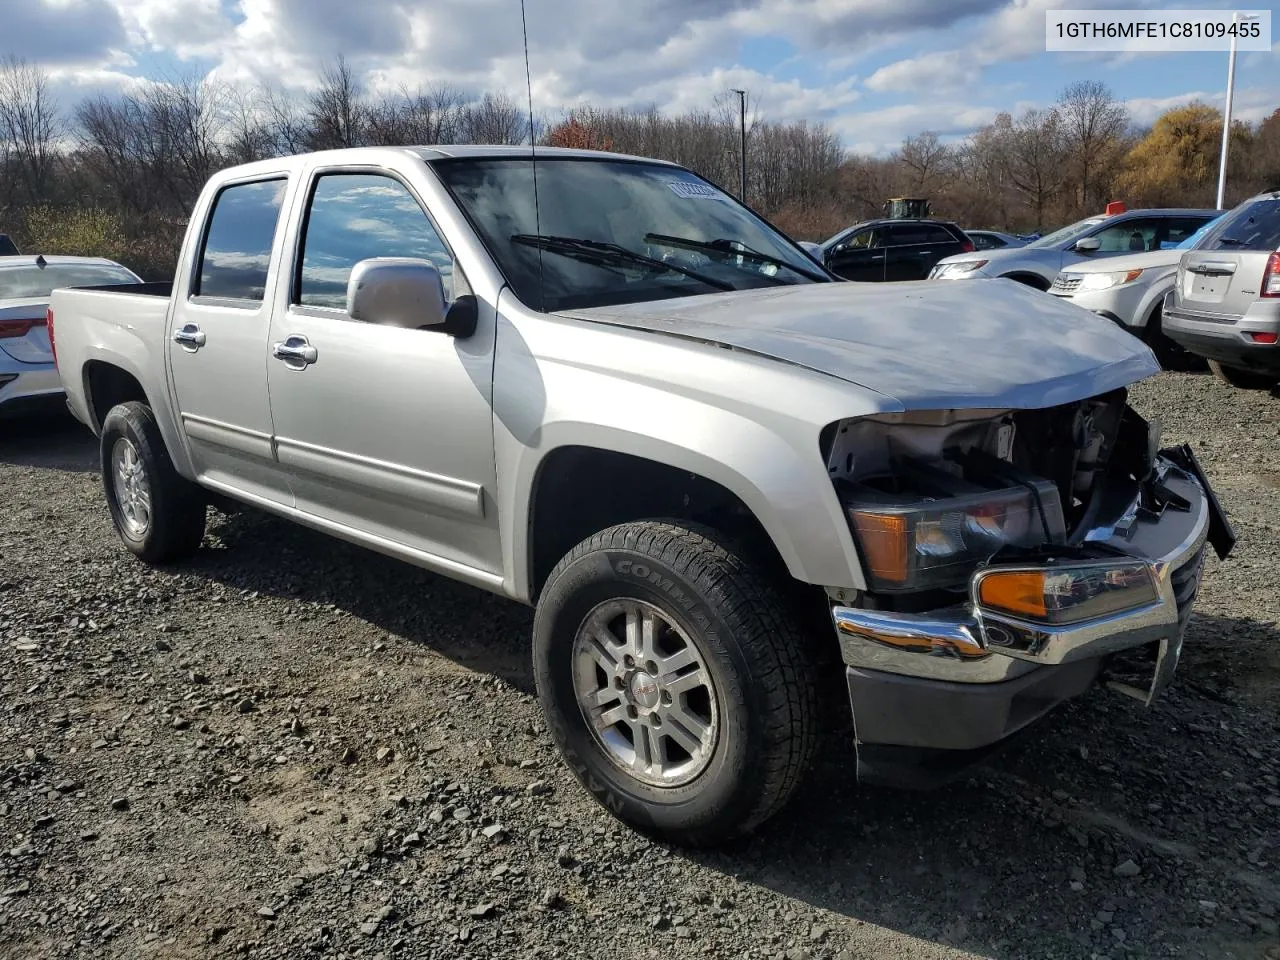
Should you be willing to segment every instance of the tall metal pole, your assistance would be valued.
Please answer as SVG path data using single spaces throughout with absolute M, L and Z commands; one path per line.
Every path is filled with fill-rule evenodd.
M 1237 47 L 1236 32 L 1232 32 L 1230 42 L 1229 63 L 1220 158 L 1220 166 L 1217 191 L 1216 209 L 1224 209 L 1224 203 L 1230 133 L 1234 88 L 1234 77 Z M 1233 26 L 1239 22 L 1241 14 L 1235 13 L 1232 20 Z
M 737 95 L 737 109 L 739 109 L 739 126 L 742 142 L 740 159 L 741 163 L 739 171 L 739 182 L 737 182 L 737 196 L 745 205 L 746 199 L 746 90 L 734 90 Z

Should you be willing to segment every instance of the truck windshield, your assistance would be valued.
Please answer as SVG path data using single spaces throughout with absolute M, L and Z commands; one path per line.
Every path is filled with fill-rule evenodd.
M 54 289 L 66 287 L 106 285 L 111 284 L 134 284 L 140 282 L 138 277 L 123 267 L 115 264 L 63 264 L 51 263 L 43 267 L 35 265 L 7 266 L 0 268 L 0 300 L 13 299 L 43 299 L 48 297 Z
M 533 164 L 529 158 L 463 158 L 435 161 L 433 166 L 486 245 L 517 296 L 528 306 L 550 312 L 779 285 L 830 281 L 815 262 L 765 222 L 717 188 L 687 171 L 676 167 L 632 161 L 559 156 L 536 159 L 537 204 L 535 209 Z

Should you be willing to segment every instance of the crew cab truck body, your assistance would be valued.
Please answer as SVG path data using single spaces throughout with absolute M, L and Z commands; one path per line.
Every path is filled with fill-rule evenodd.
M 676 165 L 591 152 L 518 148 L 354 149 L 266 161 L 218 173 L 197 201 L 170 297 L 101 290 L 55 291 L 51 330 L 71 410 L 101 436 L 105 496 L 124 544 L 148 562 L 176 561 L 198 549 L 210 493 L 232 498 L 537 608 L 532 646 L 536 681 L 552 734 L 579 780 L 619 818 L 679 842 L 712 842 L 747 832 L 780 808 L 801 778 L 824 722 L 852 715 L 860 771 L 866 779 L 915 785 L 951 774 L 1096 680 L 1119 650 L 1151 651 L 1145 700 L 1170 680 L 1209 537 L 1225 553 L 1232 537 L 1188 449 L 1157 452 L 1153 432 L 1124 402 L 1127 385 L 1159 370 L 1149 350 L 1107 321 L 1004 280 L 967 299 L 949 285 L 839 283 L 783 235 L 713 186 Z

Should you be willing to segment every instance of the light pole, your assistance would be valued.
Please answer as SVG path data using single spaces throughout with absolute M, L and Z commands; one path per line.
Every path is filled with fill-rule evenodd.
M 747 166 L 746 153 L 746 130 L 745 119 L 746 91 L 742 89 L 735 89 L 731 91 L 738 95 L 740 102 L 740 200 L 744 205 L 746 201 Z
M 1216 205 L 1217 210 L 1224 209 L 1224 202 L 1234 89 L 1234 78 L 1237 47 L 1237 35 L 1233 30 L 1230 41 L 1228 75 L 1225 104 Z M 1256 17 L 1235 12 L 1232 21 L 1233 27 L 1239 23 L 1253 21 Z

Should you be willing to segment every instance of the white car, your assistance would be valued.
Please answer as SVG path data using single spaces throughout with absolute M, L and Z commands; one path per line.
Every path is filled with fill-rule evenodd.
M 1068 298 L 1074 303 L 1115 322 L 1132 334 L 1148 343 L 1165 367 L 1182 367 L 1193 361 L 1191 355 L 1163 334 L 1161 310 L 1165 296 L 1173 287 L 1179 262 L 1184 250 L 1193 248 L 1217 217 L 1181 242 L 1166 249 L 1092 262 L 1075 263 L 1065 268 L 1056 276 L 1049 292 L 1057 296 Z
M 0 418 L 65 408 L 65 394 L 56 369 L 46 324 L 46 314 L 52 290 L 59 287 L 91 286 L 140 282 L 139 278 L 120 264 L 105 259 L 78 257 L 9 255 L 0 260 Z

